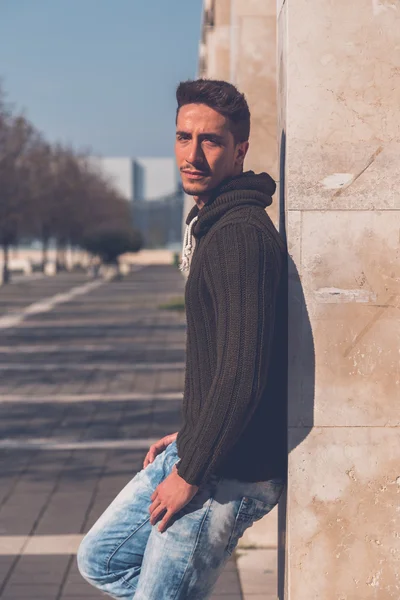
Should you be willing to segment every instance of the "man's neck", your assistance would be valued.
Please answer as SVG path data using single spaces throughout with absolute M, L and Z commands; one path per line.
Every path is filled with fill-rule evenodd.
M 206 203 L 209 199 L 210 198 L 210 194 L 206 195 L 196 196 L 192 196 L 199 209 L 200 210 Z M 240 176 L 243 172 L 243 168 L 239 168 L 239 169 L 231 174 L 228 178 Z
M 209 198 L 209 196 L 207 195 L 203 195 L 201 196 L 194 196 L 193 198 L 199 209 L 200 210 L 205 205 Z

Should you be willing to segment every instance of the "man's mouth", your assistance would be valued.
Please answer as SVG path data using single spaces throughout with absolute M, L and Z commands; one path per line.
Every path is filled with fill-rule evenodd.
M 205 177 L 206 175 L 206 173 L 204 172 L 196 171 L 182 170 L 182 173 L 185 173 L 186 176 L 191 179 L 200 179 Z

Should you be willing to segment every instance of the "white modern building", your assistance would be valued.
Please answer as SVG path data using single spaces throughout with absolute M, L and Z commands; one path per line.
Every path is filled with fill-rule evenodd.
M 170 157 L 91 157 L 90 162 L 107 178 L 123 197 L 130 201 L 140 200 L 153 201 L 175 193 L 179 188 L 179 177 L 174 158 Z
M 134 159 L 134 198 L 142 200 L 154 200 L 175 193 L 178 188 L 178 172 L 174 158 L 168 157 L 164 158 L 138 158 Z
M 151 157 L 92 157 L 88 160 L 92 166 L 102 174 L 119 193 L 126 200 L 131 203 L 133 224 L 143 233 L 145 248 L 157 248 L 164 247 L 179 250 L 182 237 L 181 226 L 183 210 L 183 194 L 180 183 L 179 171 L 176 166 L 174 158 L 170 157 L 155 158 Z
M 112 185 L 125 199 L 132 201 L 134 197 L 134 172 L 133 159 L 126 157 L 90 157 L 89 161 Z

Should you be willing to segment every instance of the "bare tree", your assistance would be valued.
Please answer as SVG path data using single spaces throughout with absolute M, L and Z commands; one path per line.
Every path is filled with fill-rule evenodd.
M 42 257 L 41 268 L 44 272 L 48 259 L 48 250 L 50 241 L 54 232 L 54 223 L 56 207 L 54 200 L 55 177 L 54 172 L 54 153 L 52 147 L 38 135 L 27 156 L 27 161 L 29 193 L 28 224 L 26 233 L 30 236 L 41 241 L 42 247 Z
M 6 105 L 0 88 L 0 243 L 3 253 L 3 283 L 9 282 L 9 248 L 22 237 L 42 241 L 42 269 L 45 270 L 50 243 L 55 243 L 57 251 L 56 267 L 61 269 L 65 260 L 65 249 L 69 246 L 78 246 L 88 249 L 88 239 L 99 239 L 100 234 L 115 254 L 123 248 L 139 249 L 140 235 L 132 229 L 132 217 L 129 203 L 121 197 L 103 175 L 95 169 L 86 156 L 60 144 L 52 145 L 46 142 L 23 115 L 15 115 L 12 109 Z
M 0 242 L 3 252 L 3 282 L 7 283 L 9 279 L 8 263 L 10 246 L 16 242 L 23 226 L 23 219 L 26 214 L 26 203 L 28 191 L 26 183 L 27 171 L 27 153 L 34 134 L 34 130 L 31 124 L 22 116 L 13 116 L 3 105 L 1 109 L 0 124 Z

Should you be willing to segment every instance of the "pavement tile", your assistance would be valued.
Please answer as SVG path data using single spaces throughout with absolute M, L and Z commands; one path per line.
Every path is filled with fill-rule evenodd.
M 9 590 L 10 586 L 14 587 L 34 585 L 37 586 L 41 585 L 50 586 L 59 586 L 66 572 L 69 565 L 69 556 L 55 556 L 57 557 L 47 556 L 44 558 L 41 556 L 22 556 L 18 561 L 10 577 L 6 589 Z
M 56 600 L 60 588 L 60 584 L 37 584 L 34 579 L 29 583 L 24 585 L 22 584 L 16 584 L 6 585 L 5 589 L 1 596 L 2 600 L 19 600 L 28 599 L 41 600 L 39 599 L 48 600 Z
M 10 569 L 15 560 L 15 556 L 6 555 L 4 556 L 0 556 L 0 582 L 3 581 Z
M 239 586 L 239 582 L 238 575 L 236 569 L 232 569 L 224 571 L 223 577 L 221 576 L 217 582 L 215 589 L 215 593 L 220 594 L 232 594 L 236 592 Z
M 112 400 L 57 403 L 58 394 L 153 393 L 183 392 L 184 368 L 162 369 L 164 363 L 185 363 L 185 314 L 157 308 L 171 297 L 183 296 L 185 282 L 177 268 L 166 266 L 149 266 L 131 275 L 121 282 L 108 283 L 67 303 L 56 306 L 51 312 L 31 316 L 18 327 L 0 331 L 0 364 L 7 367 L 0 371 L 0 395 L 44 395 L 55 400 L 35 404 L 21 401 L 0 404 L 0 435 L 16 440 L 42 437 L 60 440 L 86 440 L 156 438 L 179 429 L 181 416 L 181 400 Z M 72 535 L 87 531 L 119 492 L 141 467 L 146 452 L 135 450 L 14 450 L 0 451 L 5 468 L 0 475 L 0 535 L 26 535 L 30 533 L 47 536 Z M 0 556 L 0 582 L 7 580 L 0 600 L 56 600 L 61 592 L 60 600 L 99 600 L 105 596 L 84 581 L 77 570 L 76 561 L 68 554 L 55 556 L 44 555 Z M 66 291 L 87 281 L 86 276 L 65 275 L 0 288 L 0 313 Z M 242 600 L 236 566 L 232 558 L 217 583 L 212 599 Z M 152 370 L 122 370 L 120 365 L 138 366 L 145 362 L 155 364 Z M 51 370 L 44 368 L 48 363 L 61 366 Z

